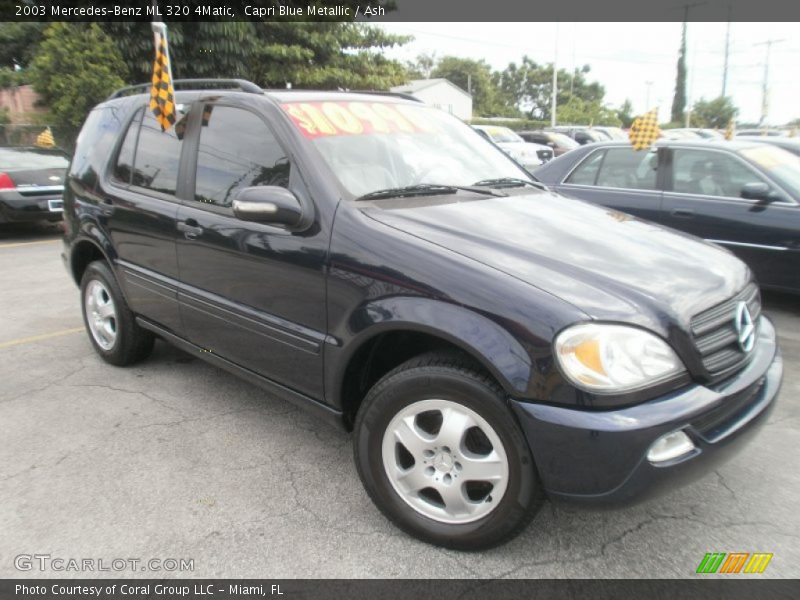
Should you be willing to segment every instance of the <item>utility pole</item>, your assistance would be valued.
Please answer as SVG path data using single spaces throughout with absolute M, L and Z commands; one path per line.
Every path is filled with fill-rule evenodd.
M 763 125 L 765 122 L 768 114 L 769 100 L 769 65 L 772 45 L 786 41 L 783 39 L 770 39 L 754 45 L 757 46 L 766 45 L 766 56 L 764 66 L 764 73 L 762 87 L 762 111 L 759 125 Z
M 552 88 L 551 115 L 551 127 L 556 127 L 557 117 L 556 113 L 557 109 L 557 73 L 559 28 L 559 23 L 556 23 L 554 53 Z
M 727 83 L 729 63 L 730 39 L 730 35 L 732 11 L 732 4 L 728 3 L 728 16 L 725 41 L 724 62 L 723 73 L 721 97 L 725 98 L 727 90 Z

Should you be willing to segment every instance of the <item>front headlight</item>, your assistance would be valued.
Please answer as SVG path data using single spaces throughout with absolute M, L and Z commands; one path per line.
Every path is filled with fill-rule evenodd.
M 641 329 L 622 325 L 595 323 L 585 323 L 569 327 L 560 333 L 555 340 L 555 355 L 565 375 L 578 387 L 592 392 L 605 393 L 628 391 L 648 386 L 669 379 L 685 370 L 684 365 L 668 344 L 655 335 Z

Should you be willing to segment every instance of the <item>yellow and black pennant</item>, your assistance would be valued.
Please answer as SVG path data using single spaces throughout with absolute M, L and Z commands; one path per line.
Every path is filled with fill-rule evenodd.
M 630 128 L 629 135 L 630 142 L 635 150 L 641 150 L 649 148 L 661 135 L 660 129 L 658 123 L 658 109 L 656 108 L 639 117 L 634 120 Z
M 168 55 L 167 41 L 165 33 L 156 32 L 156 54 L 154 63 L 150 99 L 150 108 L 161 127 L 162 131 L 168 130 L 176 122 L 176 112 L 174 92 Z

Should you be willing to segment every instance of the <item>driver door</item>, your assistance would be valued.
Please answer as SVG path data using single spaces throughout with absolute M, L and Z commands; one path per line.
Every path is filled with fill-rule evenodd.
M 206 102 L 198 108 L 191 141 L 196 149 L 191 189 L 178 211 L 177 257 L 181 283 L 178 298 L 186 338 L 207 351 L 313 398 L 322 398 L 322 346 L 326 324 L 324 264 L 327 248 L 327 234 L 316 222 L 303 232 L 292 233 L 280 226 L 240 220 L 234 216 L 231 204 L 238 191 L 246 187 L 267 185 L 287 187 L 313 213 L 313 203 L 293 161 L 263 115 L 228 98 L 223 102 Z

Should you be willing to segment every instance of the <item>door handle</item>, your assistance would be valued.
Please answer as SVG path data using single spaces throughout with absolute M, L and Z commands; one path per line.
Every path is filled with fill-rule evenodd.
M 177 229 L 184 233 L 184 238 L 191 240 L 195 239 L 203 233 L 204 229 L 200 226 L 198 224 L 196 220 L 190 218 L 185 221 L 177 221 Z
M 684 218 L 692 218 L 694 215 L 694 211 L 690 209 L 683 209 L 679 208 L 671 210 L 671 214 L 677 217 Z

